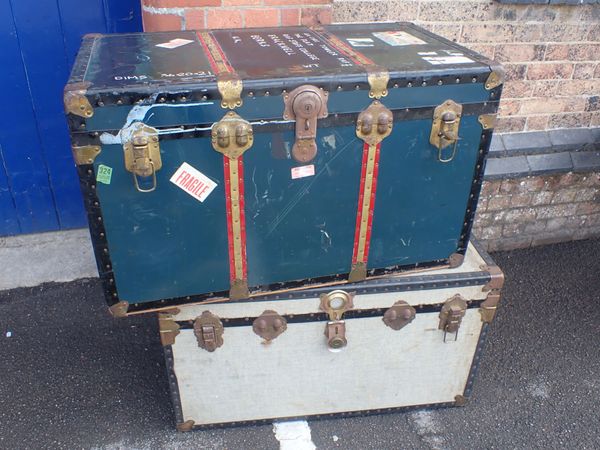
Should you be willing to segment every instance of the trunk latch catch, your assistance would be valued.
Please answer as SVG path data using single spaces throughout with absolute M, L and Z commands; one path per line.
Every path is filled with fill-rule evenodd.
M 129 137 L 123 142 L 125 163 L 126 170 L 132 173 L 135 188 L 140 192 L 146 193 L 154 191 L 157 186 L 156 172 L 162 167 L 162 162 L 160 153 L 159 136 L 158 130 L 139 122 L 133 125 L 125 135 Z M 138 178 L 147 178 L 151 177 L 151 183 L 150 187 L 146 188 L 141 187 Z
M 460 139 L 459 134 L 459 129 L 463 106 L 451 100 L 446 100 L 444 103 L 435 108 L 434 112 L 433 121 L 430 137 L 430 143 L 438 149 L 437 160 L 443 163 L 447 163 L 453 160 L 456 154 L 457 146 Z M 452 145 L 452 150 L 449 155 L 444 155 L 443 149 Z
M 458 331 L 467 309 L 467 302 L 461 295 L 457 294 L 445 302 L 439 314 L 440 321 L 439 322 L 439 329 L 444 331 L 444 342 L 446 342 L 446 337 L 447 333 L 455 333 L 455 340 L 457 340 Z
M 345 334 L 345 321 L 341 319 L 345 312 L 353 308 L 353 299 L 354 295 L 341 290 L 335 290 L 329 293 L 321 294 L 320 299 L 320 309 L 326 312 L 329 316 L 329 320 L 326 326 L 325 333 L 328 347 L 332 350 L 339 350 L 347 345 L 347 340 Z
M 224 328 L 220 318 L 208 311 L 204 311 L 194 322 L 194 331 L 199 347 L 210 352 L 214 352 L 219 347 L 223 345 L 223 338 Z

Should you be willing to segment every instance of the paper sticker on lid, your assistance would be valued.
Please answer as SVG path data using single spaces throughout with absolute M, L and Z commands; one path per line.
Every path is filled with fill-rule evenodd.
M 433 65 L 441 65 L 460 64 L 464 64 L 473 63 L 473 60 L 464 56 L 443 56 L 439 57 L 422 57 L 422 59 Z
M 170 181 L 193 197 L 202 202 L 207 198 L 217 185 L 216 183 L 196 169 L 185 162 L 177 169 L 177 170 L 170 179 Z
M 164 43 L 158 44 L 155 46 L 162 48 L 173 49 L 194 42 L 191 40 L 179 38 L 176 38 Z
M 404 31 L 388 31 L 384 32 L 375 32 L 371 34 L 387 44 L 393 46 L 421 45 L 426 44 L 426 42 Z
M 315 173 L 315 169 L 314 165 L 308 165 L 304 166 L 301 166 L 292 168 L 291 171 L 291 178 L 294 179 L 302 178 L 310 176 L 313 176 Z

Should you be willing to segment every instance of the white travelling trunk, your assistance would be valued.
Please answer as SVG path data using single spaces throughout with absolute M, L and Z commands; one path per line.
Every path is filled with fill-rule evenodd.
M 390 411 L 400 408 L 463 405 L 469 396 L 488 325 L 494 317 L 504 276 L 486 253 L 470 245 L 461 267 L 377 279 L 343 286 L 343 290 L 325 288 L 266 296 L 252 300 L 184 306 L 159 315 L 161 338 L 165 350 L 169 380 L 178 429 L 183 431 L 202 426 L 274 419 Z

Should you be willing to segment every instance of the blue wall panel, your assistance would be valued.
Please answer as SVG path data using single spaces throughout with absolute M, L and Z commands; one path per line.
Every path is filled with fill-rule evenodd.
M 77 176 L 70 152 L 70 147 L 62 103 L 62 92 L 83 35 L 89 33 L 124 32 L 141 31 L 140 0 L 0 0 L 0 48 L 4 62 L 12 68 L 0 71 L 0 84 L 6 88 L 0 114 L 0 235 L 46 231 L 84 226 L 85 220 Z

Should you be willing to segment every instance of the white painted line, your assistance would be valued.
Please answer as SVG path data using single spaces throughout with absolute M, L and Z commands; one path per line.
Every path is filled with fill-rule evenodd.
M 277 440 L 280 442 L 280 450 L 316 450 L 316 446 L 312 441 L 310 427 L 306 421 L 286 421 L 282 422 L 273 422 L 273 431 Z

